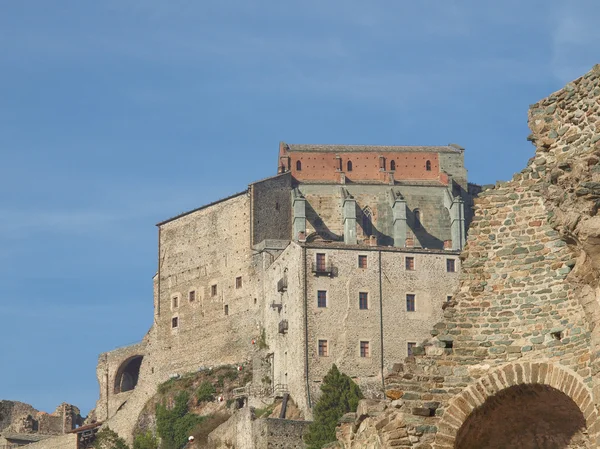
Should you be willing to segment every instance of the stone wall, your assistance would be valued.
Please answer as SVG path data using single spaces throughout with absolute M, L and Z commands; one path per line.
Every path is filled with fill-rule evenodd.
M 251 184 L 249 189 L 252 203 L 251 206 L 252 216 L 251 220 L 252 232 L 252 244 L 255 245 L 267 239 L 291 240 L 292 221 L 291 201 L 291 177 L 290 173 L 286 173 Z
M 36 443 L 34 443 L 27 445 L 27 449 L 77 449 L 77 434 L 66 434 L 60 436 L 49 438 Z
M 306 421 L 296 421 L 283 419 L 267 418 L 265 419 L 258 419 L 253 422 L 254 442 L 254 449 L 305 449 L 302 437 L 305 430 L 310 422 Z
M 464 260 L 459 291 L 432 332 L 434 336 L 422 349 L 425 355 L 410 357 L 402 364 L 397 364 L 386 377 L 388 397 L 402 400 L 401 410 L 410 429 L 416 429 L 421 433 L 413 445 L 440 448 L 503 447 L 598 447 L 600 426 L 597 403 L 596 321 L 598 317 L 597 284 L 598 225 L 597 216 L 600 151 L 600 67 L 596 66 L 591 72 L 530 108 L 531 139 L 538 148 L 527 167 L 511 180 L 484 191 L 475 202 L 475 214 L 466 249 L 461 256 Z M 498 418 L 503 420 L 504 430 L 493 444 L 480 439 L 499 427 Z M 545 405 L 557 408 L 549 417 L 542 412 L 521 414 L 522 410 L 543 410 Z M 558 416 L 562 423 L 576 423 L 572 429 L 558 423 L 550 425 Z M 526 424 L 529 431 L 519 433 L 519 427 Z M 512 439 L 516 434 L 523 437 L 519 441 Z

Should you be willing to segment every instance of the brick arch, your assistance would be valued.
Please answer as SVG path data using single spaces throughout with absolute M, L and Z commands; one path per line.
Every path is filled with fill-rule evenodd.
M 450 400 L 439 423 L 434 445 L 435 449 L 454 449 L 454 444 L 459 430 L 473 411 L 484 404 L 487 399 L 508 388 L 521 385 L 532 385 L 537 384 L 549 386 L 563 393 L 573 401 L 582 412 L 591 441 L 598 442 L 599 430 L 598 412 L 595 406 L 591 389 L 584 384 L 580 376 L 568 369 L 548 362 L 520 362 L 508 364 L 494 370 L 476 381 Z

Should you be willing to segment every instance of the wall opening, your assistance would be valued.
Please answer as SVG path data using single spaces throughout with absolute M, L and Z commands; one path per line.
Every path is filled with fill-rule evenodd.
M 114 393 L 117 394 L 123 392 L 129 391 L 134 389 L 138 382 L 140 369 L 143 358 L 143 356 L 139 355 L 137 356 L 133 356 L 122 363 L 117 372 L 115 378 L 115 382 Z
M 528 384 L 509 387 L 488 398 L 483 405 L 473 411 L 459 429 L 455 442 L 455 449 L 511 448 L 530 449 L 551 449 L 584 448 L 591 447 L 588 440 L 584 415 L 574 401 L 564 393 L 547 385 L 537 384 Z

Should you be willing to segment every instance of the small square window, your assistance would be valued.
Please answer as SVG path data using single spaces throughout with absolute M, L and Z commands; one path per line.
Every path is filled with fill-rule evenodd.
M 413 350 L 417 345 L 417 343 L 415 342 L 408 342 L 407 345 L 407 354 L 408 356 L 412 356 L 413 354 Z
M 366 269 L 367 267 L 367 256 L 365 255 L 359 255 L 358 258 L 358 267 L 361 268 Z
M 452 295 L 448 295 L 446 301 L 447 299 L 447 302 L 451 301 L 453 297 Z
M 235 281 L 236 289 L 238 289 L 242 287 L 242 277 L 240 276 L 238 277 L 236 277 L 236 283 Z
M 215 284 L 211 286 L 211 296 L 217 296 L 217 285 Z
M 319 290 L 317 293 L 317 299 L 318 304 L 317 304 L 319 308 L 323 308 L 327 307 L 327 292 L 322 290 Z
M 409 312 L 414 312 L 415 310 L 415 302 L 416 302 L 414 294 L 407 294 L 406 297 L 406 310 Z
M 229 315 L 229 307 L 230 306 L 226 305 L 224 307 L 224 313 L 226 316 Z
M 405 260 L 405 269 L 408 271 L 414 271 L 415 269 L 415 262 L 414 257 L 406 257 Z
M 447 272 L 456 272 L 456 268 L 455 259 L 447 259 L 446 262 L 446 266 Z
M 178 328 L 178 317 L 173 317 L 172 320 L 172 328 Z
M 368 308 L 368 293 L 366 292 L 359 292 L 359 309 L 362 310 L 367 310 Z
M 178 297 L 176 296 L 172 298 L 172 307 L 173 309 L 178 308 Z
M 328 355 L 328 341 L 326 340 L 318 340 L 318 355 L 322 357 L 327 357 Z
M 370 357 L 369 346 L 369 342 L 367 341 L 360 341 L 360 357 L 363 358 Z
M 190 302 L 196 301 L 195 300 L 195 291 L 193 290 L 189 292 L 188 297 Z

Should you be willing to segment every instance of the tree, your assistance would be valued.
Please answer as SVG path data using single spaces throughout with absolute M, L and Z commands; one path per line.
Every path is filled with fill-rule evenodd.
M 304 438 L 308 446 L 308 449 L 320 449 L 326 444 L 336 440 L 335 431 L 339 419 L 346 413 L 356 411 L 359 401 L 363 396 L 359 386 L 346 375 L 340 372 L 335 364 L 334 364 L 323 380 L 321 387 L 322 394 L 314 408 L 314 420 L 309 426 Z
M 99 431 L 96 435 L 93 445 L 93 449 L 129 449 L 129 447 L 123 439 L 119 437 L 117 433 L 106 427 Z

